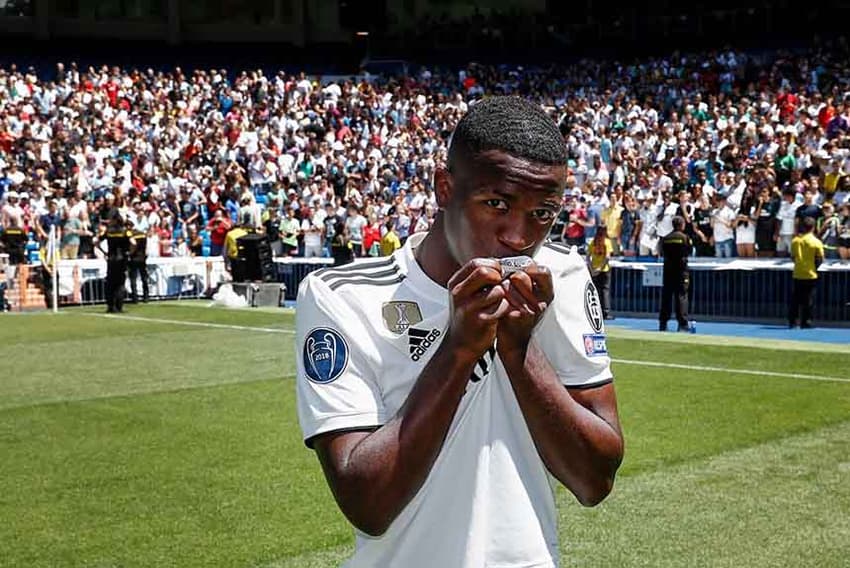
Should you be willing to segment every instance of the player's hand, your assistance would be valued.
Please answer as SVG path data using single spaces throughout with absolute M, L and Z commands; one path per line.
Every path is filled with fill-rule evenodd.
M 507 292 L 500 284 L 502 279 L 501 268 L 498 261 L 491 259 L 473 259 L 460 268 L 451 278 L 448 283 L 450 306 L 450 320 L 446 337 L 442 343 L 451 347 L 460 356 L 476 362 L 493 344 L 496 338 L 498 320 L 507 312 L 510 306 L 506 298 Z
M 511 352 L 525 350 L 535 327 L 554 298 L 554 290 L 551 272 L 547 268 L 532 262 L 523 270 L 515 272 L 501 283 L 509 303 L 509 310 L 499 322 L 497 333 L 497 348 L 500 354 L 507 354 Z

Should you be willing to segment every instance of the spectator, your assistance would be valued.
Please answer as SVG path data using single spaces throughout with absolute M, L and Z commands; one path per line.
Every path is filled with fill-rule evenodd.
M 370 213 L 368 225 L 364 228 L 363 247 L 369 257 L 381 256 L 381 227 L 376 213 Z
M 726 194 L 717 194 L 717 207 L 713 215 L 713 220 L 712 227 L 714 238 L 716 254 L 717 258 L 731 258 L 733 255 L 735 240 L 735 224 L 737 216 L 735 212 L 728 204 Z
M 795 232 L 796 218 L 796 212 L 801 204 L 795 200 L 796 194 L 792 188 L 788 187 L 782 191 L 782 197 L 777 214 L 778 226 L 778 235 L 776 249 L 779 256 L 786 257 L 790 255 L 790 246 Z
M 337 220 L 334 235 L 330 246 L 331 250 L 331 256 L 334 261 L 334 266 L 341 266 L 353 262 L 354 254 L 352 244 L 349 238 L 346 226 L 342 220 Z
M 355 205 L 349 205 L 347 212 L 348 214 L 343 225 L 346 230 L 347 237 L 350 244 L 350 249 L 353 253 L 355 257 L 361 257 L 365 255 L 364 246 L 364 230 L 367 224 L 366 219 L 360 213 L 359 208 Z
M 822 208 L 823 216 L 820 227 L 817 231 L 817 236 L 823 245 L 825 258 L 830 259 L 835 259 L 839 258 L 838 247 L 839 230 L 840 222 L 839 217 L 835 211 L 832 203 L 825 203 Z
M 584 201 L 584 197 L 577 201 L 574 197 L 571 197 L 567 205 L 568 215 L 568 221 L 564 228 L 562 236 L 562 241 L 571 246 L 583 247 L 585 244 L 585 231 L 588 223 L 586 210 L 583 205 Z
M 802 220 L 809 217 L 815 220 L 816 227 L 820 223 L 823 216 L 822 208 L 817 202 L 817 188 L 810 186 L 804 190 L 804 202 L 796 209 L 795 216 L 795 234 L 799 234 L 802 230 Z
M 232 226 L 228 217 L 225 216 L 223 209 L 217 209 L 214 214 L 212 219 L 207 223 L 206 228 L 209 232 L 210 238 L 210 256 L 221 256 L 227 234 L 230 230 Z
M 78 217 L 72 216 L 66 211 L 64 217 L 61 232 L 61 259 L 73 260 L 78 258 L 78 253 L 80 246 L 80 235 L 83 229 L 83 225 Z
M 704 193 L 697 203 L 696 207 L 693 212 L 693 228 L 694 254 L 698 257 L 715 257 L 714 234 L 712 224 L 712 213 L 708 195 Z
M 623 198 L 624 202 L 624 206 L 621 213 L 620 222 L 621 227 L 620 232 L 620 249 L 622 254 L 626 256 L 633 256 L 637 253 L 638 237 L 640 230 L 640 220 L 637 202 L 633 196 L 625 194 Z
M 639 256 L 656 256 L 658 252 L 658 236 L 657 231 L 658 209 L 654 203 L 654 199 L 647 196 L 640 200 L 641 206 L 639 210 Z
M 304 236 L 304 258 L 323 257 L 323 239 L 324 229 L 320 221 L 313 220 L 317 216 L 314 214 L 303 219 L 301 229 Z
M 203 256 L 203 245 L 204 241 L 195 224 L 190 224 L 188 230 L 185 240 L 188 256 L 197 257 Z
M 300 228 L 301 224 L 296 216 L 296 210 L 293 206 L 287 207 L 287 217 L 279 224 L 279 231 L 282 236 L 281 241 L 281 254 L 284 256 L 291 256 L 297 253 L 298 249 L 298 237 L 300 233 Z
M 281 238 L 280 229 L 281 221 L 278 213 L 278 209 L 272 207 L 267 210 L 269 216 L 263 224 L 265 234 L 267 235 L 273 255 L 276 257 L 283 255 L 283 244 Z
M 850 203 L 844 203 L 839 210 L 838 241 L 838 247 L 839 257 L 844 261 L 850 260 Z
M 768 187 L 764 186 L 760 191 L 757 200 L 752 216 L 755 220 L 755 237 L 758 257 L 774 257 L 776 252 L 777 231 L 779 204 L 779 200 L 777 196 L 772 194 Z

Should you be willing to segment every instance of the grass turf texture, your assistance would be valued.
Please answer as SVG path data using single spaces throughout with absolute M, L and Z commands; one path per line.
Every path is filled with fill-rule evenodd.
M 292 312 L 217 309 L 195 302 L 129 307 L 133 317 L 267 328 L 260 332 L 97 317 L 89 308 L 59 314 L 0 316 L 0 511 L 0 566 L 337 566 L 350 550 L 353 535 L 333 502 L 313 454 L 302 445 L 294 412 Z M 628 453 L 614 492 L 598 509 L 582 509 L 564 490 L 558 491 L 563 566 L 845 566 L 850 550 L 850 383 L 649 367 L 618 363 L 614 368 Z M 623 337 L 614 332 L 608 346 L 615 358 L 850 378 L 844 353 L 805 347 L 755 348 L 742 341 L 723 346 L 698 335 L 685 338 Z

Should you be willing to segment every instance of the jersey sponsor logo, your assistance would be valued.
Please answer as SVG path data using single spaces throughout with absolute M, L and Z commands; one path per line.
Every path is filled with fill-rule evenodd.
M 603 317 L 600 300 L 596 289 L 592 282 L 588 281 L 586 285 L 584 293 L 585 297 L 585 310 L 586 316 L 591 327 L 596 333 L 601 333 L 603 329 Z
M 327 328 L 316 328 L 309 333 L 305 341 L 303 351 L 303 361 L 306 374 L 309 380 L 315 383 L 322 384 L 330 383 L 339 378 L 347 366 L 349 357 L 349 349 L 346 341 L 337 331 Z
M 408 330 L 411 326 L 421 322 L 423 318 L 419 306 L 415 302 L 407 301 L 392 301 L 383 304 L 382 309 L 382 318 L 387 329 L 398 334 L 402 334 Z
M 442 334 L 440 330 L 435 328 L 429 331 L 417 329 L 412 327 L 408 329 L 409 346 L 411 359 L 416 362 L 420 360 L 434 343 Z
M 587 356 L 592 357 L 604 355 L 608 355 L 607 344 L 607 338 L 605 334 L 600 334 L 584 334 L 583 339 L 585 351 Z

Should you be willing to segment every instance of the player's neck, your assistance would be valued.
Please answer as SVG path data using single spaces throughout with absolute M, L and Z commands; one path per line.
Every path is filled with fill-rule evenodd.
M 422 270 L 431 279 L 445 288 L 449 280 L 459 267 L 448 252 L 449 250 L 442 224 L 442 216 L 438 215 L 431 229 L 423 240 L 414 251 L 414 257 Z

